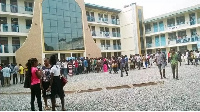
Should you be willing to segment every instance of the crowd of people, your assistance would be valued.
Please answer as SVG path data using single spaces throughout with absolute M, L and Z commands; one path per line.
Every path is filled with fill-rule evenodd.
M 31 111 L 35 110 L 34 103 L 36 96 L 38 105 L 40 111 L 42 110 L 41 91 L 42 90 L 43 97 L 45 104 L 45 111 L 50 109 L 47 104 L 47 99 L 51 99 L 52 105 L 52 110 L 55 110 L 55 107 L 58 106 L 55 99 L 59 97 L 61 101 L 62 106 L 62 110 L 65 110 L 64 105 L 64 96 L 65 96 L 62 83 L 61 76 L 66 78 L 69 76 L 92 73 L 103 73 L 118 74 L 119 70 L 122 78 L 124 71 L 128 77 L 128 71 L 136 69 L 140 70 L 141 68 L 146 69 L 151 67 L 157 65 L 160 73 L 161 79 L 166 78 L 165 67 L 167 64 L 167 58 L 171 65 L 173 76 L 173 78 L 178 80 L 178 64 L 179 62 L 181 67 L 181 62 L 185 62 L 189 65 L 190 63 L 197 66 L 200 59 L 200 54 L 198 50 L 192 51 L 187 50 L 182 55 L 181 52 L 175 52 L 175 49 L 171 49 L 171 50 L 168 54 L 168 59 L 166 54 L 162 53 L 160 49 L 158 49 L 156 54 L 139 55 L 139 54 L 132 55 L 128 58 L 127 56 L 121 56 L 115 57 L 115 56 L 108 58 L 93 58 L 83 57 L 60 61 L 56 57 L 55 55 L 51 55 L 50 59 L 46 58 L 44 60 L 44 66 L 41 65 L 36 58 L 32 58 L 28 60 L 25 68 L 20 63 L 19 65 L 15 64 L 0 65 L 0 76 L 2 88 L 3 86 L 10 86 L 11 75 L 13 79 L 13 84 L 18 84 L 18 74 L 20 77 L 20 83 L 23 84 L 25 88 L 31 88 Z

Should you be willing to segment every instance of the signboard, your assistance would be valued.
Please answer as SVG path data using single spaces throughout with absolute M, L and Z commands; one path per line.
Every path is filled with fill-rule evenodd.
M 200 49 L 200 40 L 197 44 L 197 48 Z

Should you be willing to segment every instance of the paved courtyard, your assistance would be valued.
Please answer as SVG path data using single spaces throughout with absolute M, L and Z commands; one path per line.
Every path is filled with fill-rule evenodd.
M 68 78 L 68 84 L 64 88 L 66 93 L 65 102 L 65 108 L 69 111 L 83 110 L 87 111 L 92 110 L 97 110 L 101 111 L 110 110 L 110 111 L 115 110 L 133 110 L 148 110 L 155 111 L 153 110 L 161 111 L 159 110 L 172 111 L 180 110 L 184 111 L 189 110 L 200 111 L 200 66 L 196 67 L 191 65 L 182 65 L 179 69 L 179 80 L 173 80 L 170 65 L 166 66 L 166 73 L 167 79 L 160 79 L 160 76 L 158 72 L 158 68 L 154 66 L 154 67 L 143 70 L 144 69 L 138 70 L 129 71 L 129 76 L 120 77 L 120 73 L 118 74 L 110 74 L 98 73 L 83 74 L 71 77 Z M 7 110 L 10 111 L 22 111 L 30 110 L 30 89 L 24 89 L 22 84 L 12 85 L 9 87 L 0 88 L 0 110 L 3 111 Z M 61 106 L 60 101 L 58 98 L 57 103 Z M 62 110 L 59 106 L 56 110 Z M 144 85 L 138 85 L 142 83 Z M 36 104 L 36 110 L 37 108 L 37 102 Z M 153 83 L 152 85 L 149 83 Z M 49 103 L 50 106 L 50 100 Z

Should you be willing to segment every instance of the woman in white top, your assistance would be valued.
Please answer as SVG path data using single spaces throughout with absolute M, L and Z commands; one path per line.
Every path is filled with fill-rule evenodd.
M 62 106 L 62 110 L 65 111 L 64 104 L 64 96 L 65 96 L 62 83 L 60 76 L 60 69 L 59 65 L 56 65 L 56 56 L 54 55 L 53 54 L 50 58 L 50 63 L 52 66 L 50 73 L 51 73 L 51 78 L 49 88 L 48 87 L 47 91 L 51 91 L 52 109 L 52 111 L 55 111 L 55 97 L 57 94 L 60 98 Z

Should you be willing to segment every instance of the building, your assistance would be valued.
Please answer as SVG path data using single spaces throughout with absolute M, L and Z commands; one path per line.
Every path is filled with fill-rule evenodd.
M 1 27 L 0 42 L 1 46 L 0 59 L 0 63 L 14 63 L 16 62 L 25 65 L 25 64 L 29 58 L 36 57 L 41 64 L 44 57 L 49 57 L 53 54 L 56 54 L 59 60 L 63 60 L 67 57 L 107 57 L 123 55 L 128 55 L 138 53 L 141 51 L 140 40 L 141 35 L 139 29 L 144 28 L 141 26 L 143 21 L 142 8 L 138 6 L 134 3 L 129 5 L 124 6 L 122 10 L 105 7 L 92 4 L 85 4 L 84 1 L 78 0 L 33 0 L 28 2 L 25 0 L 0 0 L 1 18 Z
M 124 55 L 128 55 L 132 54 L 141 53 L 140 38 L 144 38 L 143 33 L 143 11 L 142 7 L 138 6 L 134 3 L 129 5 L 124 6 L 123 10 L 110 8 L 109 7 L 105 7 L 93 4 L 90 4 L 86 3 L 85 5 L 87 18 L 90 30 L 96 44 L 101 50 L 102 57 L 107 57 Z M 142 33 L 138 30 L 141 29 Z
M 161 48 L 162 52 L 166 52 L 167 53 L 169 52 L 171 48 L 173 48 L 177 51 L 179 51 L 183 53 L 186 49 L 191 50 L 196 50 L 197 48 L 197 44 L 200 38 L 199 36 L 200 32 L 200 5 L 195 5 L 197 6 L 194 6 L 183 9 L 165 14 L 148 19 L 144 20 L 145 28 L 145 39 L 146 53 L 155 53 L 157 48 Z
M 22 46 L 25 41 L 31 27 L 33 14 L 33 7 L 34 1 L 32 0 L 1 0 L 0 3 L 0 63 L 11 63 L 16 62 L 15 55 L 16 57 L 16 51 Z

